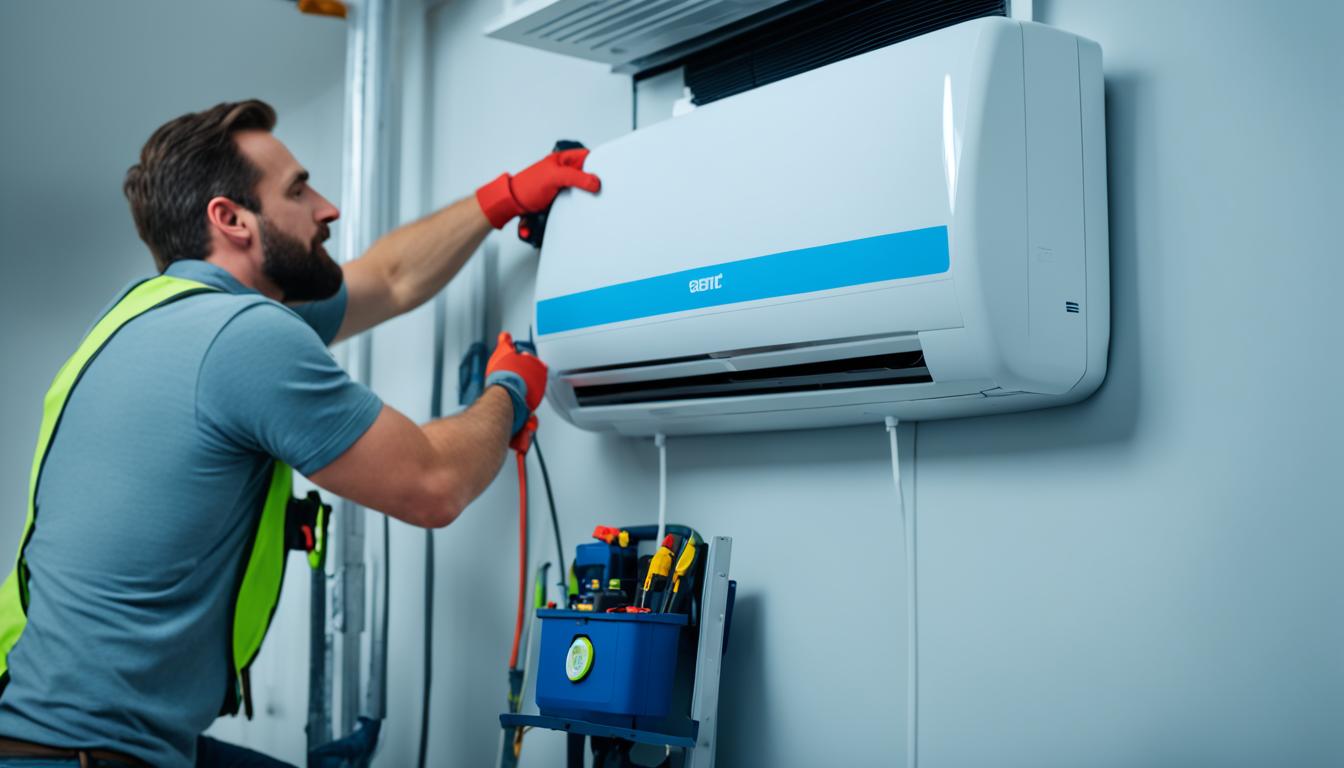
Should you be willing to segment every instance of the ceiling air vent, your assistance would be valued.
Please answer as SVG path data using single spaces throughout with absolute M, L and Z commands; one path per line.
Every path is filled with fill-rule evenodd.
M 528 0 L 511 9 L 485 33 L 491 37 L 606 64 L 619 69 L 622 65 L 713 32 L 733 23 L 783 4 L 787 0 Z

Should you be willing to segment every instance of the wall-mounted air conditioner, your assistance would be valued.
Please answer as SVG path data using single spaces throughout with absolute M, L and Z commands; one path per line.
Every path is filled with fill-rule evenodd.
M 1105 374 L 1109 333 L 1109 275 L 1101 55 L 1098 45 L 1053 28 L 994 17 L 971 21 L 802 74 L 704 107 L 593 149 L 587 167 L 604 179 L 601 195 L 562 194 L 551 214 L 538 278 L 535 326 L 540 353 L 551 367 L 551 404 L 576 426 L 631 434 L 721 432 L 878 422 L 885 416 L 931 419 L 1037 408 L 1075 402 L 1095 391 Z

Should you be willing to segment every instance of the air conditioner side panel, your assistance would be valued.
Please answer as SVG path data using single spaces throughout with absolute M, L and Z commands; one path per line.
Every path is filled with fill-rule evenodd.
M 1084 315 L 1087 322 L 1087 368 L 1082 378 L 1068 395 L 1070 400 L 1080 400 L 1090 395 L 1099 387 L 1107 372 L 1111 315 L 1107 167 L 1105 141 L 1104 88 L 1101 48 L 1094 42 L 1079 38 L 1078 53 L 1082 120 L 1083 184 L 1085 223 L 1087 302 Z
M 1028 302 L 1027 347 L 1015 372 L 1025 383 L 1020 388 L 1044 394 L 1064 394 L 1078 382 L 1086 368 L 1087 327 L 1086 254 L 1084 227 L 1083 156 L 1077 37 L 1040 24 L 1023 24 L 1028 208 Z
M 920 337 L 934 381 L 989 379 L 1002 388 L 1025 351 L 1027 332 L 1027 205 L 1022 26 L 1013 22 L 980 25 L 980 35 L 963 77 L 947 77 L 954 131 L 955 196 L 953 200 L 951 234 L 953 271 L 959 304 L 966 321 L 962 327 L 921 332 Z

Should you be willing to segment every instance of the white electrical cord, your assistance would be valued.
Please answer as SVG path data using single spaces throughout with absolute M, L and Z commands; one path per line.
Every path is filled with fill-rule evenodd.
M 658 519 L 658 532 L 656 541 L 661 544 L 665 535 L 667 498 L 666 436 L 661 432 L 656 434 L 654 440 L 659 452 L 659 496 Z
M 918 751 L 918 614 L 916 570 L 916 521 L 915 510 L 911 509 L 908 514 L 904 499 L 900 466 L 897 428 L 899 423 L 897 418 L 888 415 L 884 421 L 889 436 L 893 478 L 902 524 L 905 549 L 907 600 L 907 716 L 906 720 L 907 742 L 907 768 L 916 768 Z

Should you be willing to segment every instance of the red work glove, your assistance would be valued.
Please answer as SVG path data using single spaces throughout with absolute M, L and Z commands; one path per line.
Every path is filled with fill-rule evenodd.
M 523 429 L 532 413 L 539 405 L 543 397 L 547 381 L 547 366 L 534 355 L 518 350 L 509 332 L 501 332 L 498 338 L 497 345 L 487 364 L 485 386 L 499 385 L 509 393 L 514 407 L 514 420 L 510 435 L 515 435 Z
M 505 173 L 476 191 L 476 197 L 481 209 L 494 228 L 499 229 L 515 217 L 525 213 L 535 213 L 546 209 L 551 205 L 559 191 L 565 188 L 576 187 L 595 194 L 600 188 L 600 178 L 582 170 L 589 149 L 572 149 L 553 152 L 514 176 Z

